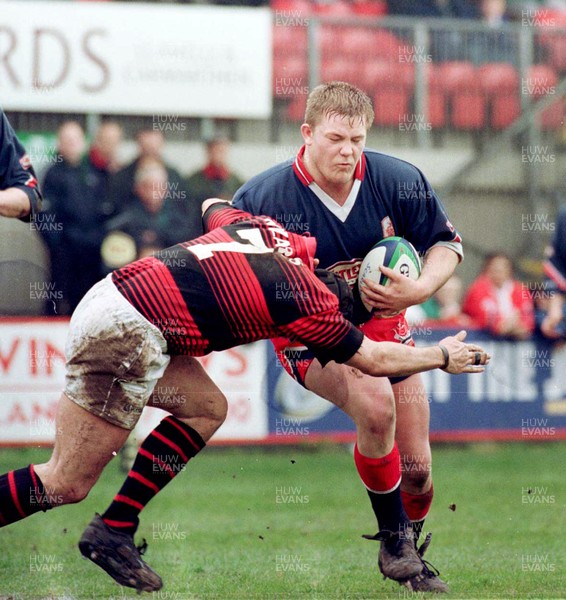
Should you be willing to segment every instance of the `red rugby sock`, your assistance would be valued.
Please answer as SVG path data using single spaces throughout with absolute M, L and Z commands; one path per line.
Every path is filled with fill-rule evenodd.
M 418 540 L 423 528 L 425 519 L 430 509 L 434 494 L 434 489 L 432 483 L 430 489 L 426 492 L 422 494 L 414 494 L 401 490 L 401 496 L 404 508 L 408 516 L 412 523 L 413 530 L 415 533 L 415 539 Z
M 354 457 L 356 466 L 361 479 L 366 487 L 380 530 L 400 531 L 404 530 L 409 521 L 401 500 L 400 486 L 401 476 L 399 451 L 396 442 L 391 452 L 384 457 L 376 458 L 366 457 L 360 453 L 356 444 L 354 451 Z

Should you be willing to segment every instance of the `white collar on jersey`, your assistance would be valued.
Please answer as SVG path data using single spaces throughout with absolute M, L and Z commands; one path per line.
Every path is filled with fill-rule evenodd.
M 327 208 L 331 212 L 341 221 L 345 222 L 354 206 L 362 182 L 365 174 L 366 160 L 365 156 L 363 152 L 356 166 L 354 177 L 354 183 L 345 203 L 341 206 L 316 183 L 313 177 L 308 171 L 303 161 L 303 158 L 306 146 L 304 144 L 300 149 L 293 163 L 293 170 L 303 185 L 308 186 Z
M 359 192 L 362 181 L 359 179 L 355 179 L 351 190 L 344 204 L 340 205 L 317 184 L 313 181 L 308 186 L 330 212 L 332 212 L 341 222 L 345 222 L 354 206 L 357 197 Z

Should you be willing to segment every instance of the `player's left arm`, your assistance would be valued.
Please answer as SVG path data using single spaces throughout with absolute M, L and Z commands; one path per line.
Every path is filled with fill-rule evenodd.
M 422 271 L 418 280 L 413 280 L 384 266 L 379 267 L 390 280 L 387 286 L 383 286 L 369 280 L 365 280 L 363 290 L 368 303 L 373 305 L 376 310 L 386 313 L 399 311 L 413 305 L 422 303 L 436 292 L 452 275 L 460 260 L 458 254 L 446 246 L 434 246 L 426 254 Z
M 406 187 L 411 191 L 402 190 L 398 183 L 390 193 L 396 195 L 394 204 L 398 211 L 396 219 L 403 229 L 397 233 L 410 241 L 424 258 L 424 265 L 419 279 L 415 281 L 384 267 L 380 268 L 390 279 L 389 285 L 383 286 L 367 281 L 364 293 L 375 309 L 384 313 L 397 312 L 413 305 L 422 303 L 434 294 L 452 275 L 456 267 L 463 257 L 462 242 L 460 235 L 451 224 L 443 206 L 427 179 L 417 168 L 410 165 L 404 165 L 404 170 L 398 174 L 405 181 L 411 184 Z M 400 189 L 405 193 L 400 197 Z

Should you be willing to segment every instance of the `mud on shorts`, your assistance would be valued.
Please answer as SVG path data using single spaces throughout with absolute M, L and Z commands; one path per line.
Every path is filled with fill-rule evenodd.
M 89 412 L 117 426 L 130 430 L 134 428 L 158 380 L 162 377 L 171 357 L 167 355 L 167 345 L 162 333 L 133 307 L 116 288 L 110 275 L 90 289 L 72 314 L 66 345 L 66 382 L 65 393 L 68 398 Z
M 272 342 L 278 359 L 286 371 L 299 383 L 304 387 L 306 374 L 315 357 L 313 352 L 300 343 L 291 341 L 286 338 L 273 338 Z M 410 329 L 405 318 L 405 313 L 403 312 L 395 316 L 384 318 L 378 318 L 374 317 L 359 327 L 366 337 L 374 341 L 384 341 L 395 342 L 413 346 L 415 345 L 410 333 Z M 402 376 L 400 377 L 388 377 L 391 384 L 399 383 L 410 376 Z

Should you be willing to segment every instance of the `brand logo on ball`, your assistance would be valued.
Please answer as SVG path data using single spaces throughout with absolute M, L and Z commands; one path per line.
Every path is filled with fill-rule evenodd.
M 366 302 L 365 295 L 361 287 L 365 279 L 378 283 L 385 286 L 389 284 L 390 279 L 380 271 L 380 266 L 385 266 L 400 274 L 416 281 L 421 273 L 421 261 L 418 253 L 411 243 L 399 236 L 392 236 L 384 239 L 373 246 L 362 262 L 358 283 L 361 298 L 367 310 L 372 311 L 372 307 Z

